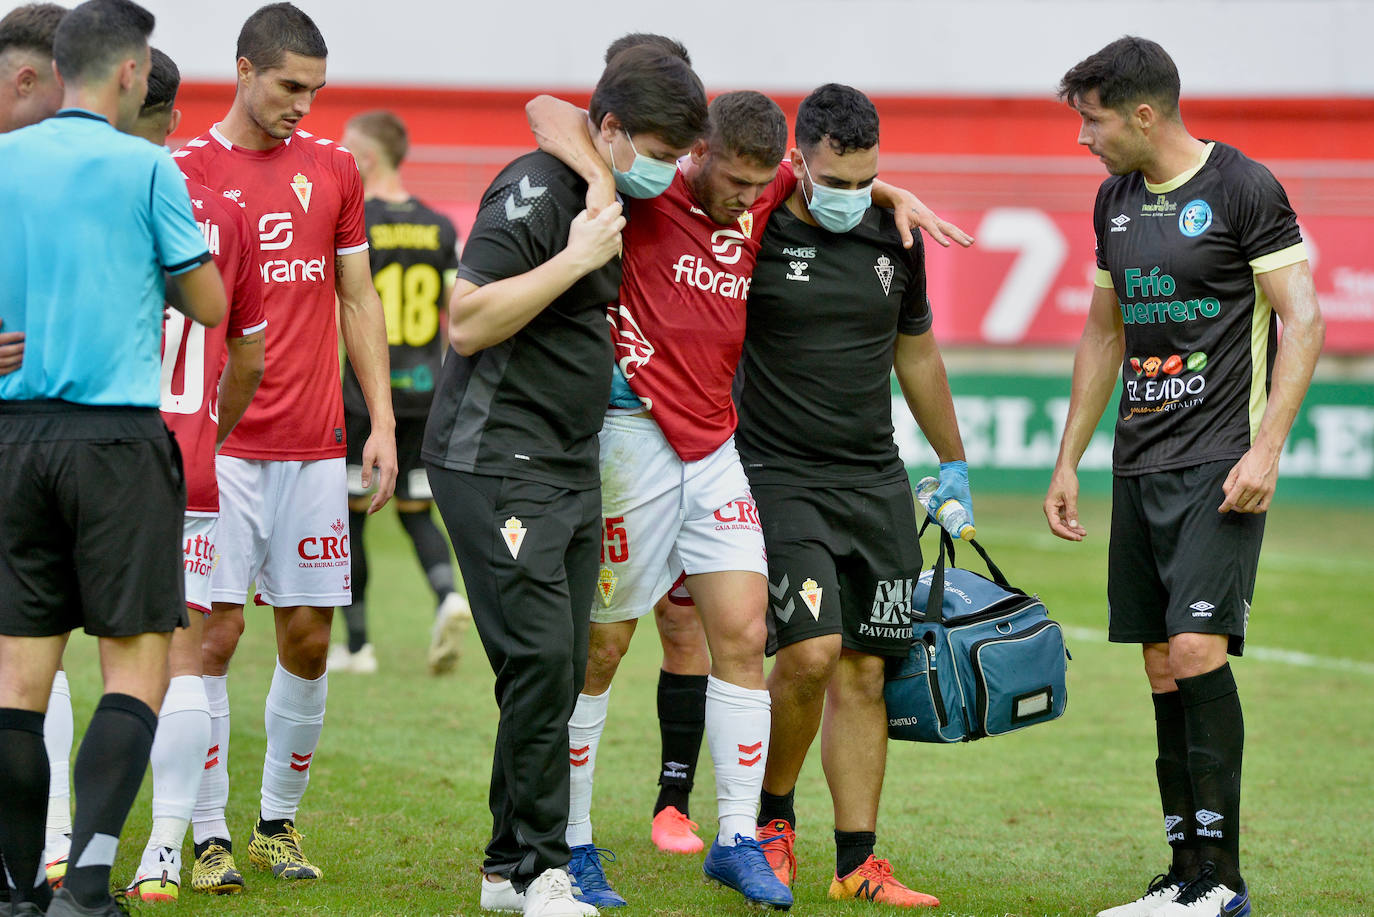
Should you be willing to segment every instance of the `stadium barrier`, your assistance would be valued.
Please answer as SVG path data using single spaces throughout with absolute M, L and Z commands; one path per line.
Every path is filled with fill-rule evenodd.
M 1070 376 L 1067 370 L 1060 374 L 976 371 L 970 366 L 989 362 L 989 354 L 962 353 L 951 356 L 950 381 L 974 491 L 1019 492 L 1043 496 L 1053 468 L 1069 402 Z M 1350 506 L 1374 506 L 1374 382 L 1356 380 L 1314 381 L 1296 420 L 1281 459 L 1278 500 L 1337 502 Z M 1110 494 L 1112 442 L 1119 386 L 1079 466 L 1080 487 L 1085 493 Z M 907 409 L 894 377 L 892 393 L 897 442 L 913 482 L 939 465 Z

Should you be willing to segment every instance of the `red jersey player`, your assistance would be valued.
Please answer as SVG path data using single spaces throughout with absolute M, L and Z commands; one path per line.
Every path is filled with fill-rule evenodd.
M 209 707 L 202 679 L 201 646 L 204 616 L 211 612 L 211 573 L 215 564 L 219 499 L 215 468 L 215 450 L 244 413 L 261 379 L 264 362 L 265 318 L 251 235 L 242 210 L 203 185 L 188 183 L 194 215 L 222 277 L 230 310 L 225 322 L 210 330 L 169 307 L 164 323 L 161 387 L 161 415 L 181 448 L 187 488 L 187 502 L 184 526 L 184 570 L 189 626 L 173 632 L 169 660 L 170 682 L 159 715 L 151 757 L 153 776 L 153 828 L 128 894 L 148 900 L 175 900 L 180 886 L 180 852 L 211 743 Z M 147 95 L 132 132 L 160 146 L 181 122 L 181 112 L 173 107 L 181 75 L 167 54 L 152 48 Z
M 229 727 L 226 672 L 243 627 L 242 600 L 255 581 L 257 602 L 275 607 L 278 663 L 266 701 L 267 744 L 259 815 L 249 846 L 250 861 L 283 879 L 316 879 L 323 873 L 303 855 L 294 823 L 322 726 L 326 692 L 325 665 L 333 607 L 350 603 L 344 424 L 337 357 L 335 313 L 369 410 L 372 431 L 362 452 L 364 483 L 380 475 L 373 512 L 390 498 L 396 479 L 396 459 L 384 315 L 370 277 L 361 183 L 353 156 L 334 143 L 296 128 L 325 81 L 326 45 L 311 18 L 287 2 L 263 7 L 249 17 L 238 37 L 237 95 L 225 119 L 175 154 L 185 173 L 241 207 L 257 240 L 257 268 L 272 332 L 267 341 L 265 378 L 252 405 L 222 447 L 217 464 L 221 496 L 220 557 L 213 580 L 214 613 L 206 624 L 204 658 L 216 756 L 207 765 L 193 822 L 196 847 L 193 889 L 229 893 L 242 888 L 225 819 Z

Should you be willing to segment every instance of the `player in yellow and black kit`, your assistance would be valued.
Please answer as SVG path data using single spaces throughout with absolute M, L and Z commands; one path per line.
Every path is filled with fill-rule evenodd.
M 457 233 L 450 220 L 410 195 L 402 185 L 398 169 L 408 150 L 407 129 L 398 117 L 384 110 L 355 115 L 348 123 L 342 140 L 358 162 L 365 193 L 365 214 L 373 281 L 385 309 L 390 355 L 390 380 L 396 424 L 399 470 L 396 488 L 397 513 L 436 597 L 437 608 L 428 660 L 432 675 L 450 671 L 458 660 L 462 634 L 471 616 L 465 599 L 454 590 L 448 545 L 431 516 L 433 501 L 420 452 L 425 424 L 446 346 L 446 303 L 458 270 Z M 369 421 L 363 394 L 351 365 L 346 365 L 343 389 L 347 430 L 353 604 L 343 610 L 348 632 L 348 646 L 336 645 L 329 654 L 328 669 L 365 674 L 376 671 L 376 659 L 367 637 L 365 596 L 368 574 L 362 534 L 369 501 L 361 484 L 361 446 L 367 440 Z
M 1244 730 L 1238 693 L 1226 655 L 1243 651 L 1265 518 L 1276 485 L 1280 451 L 1308 386 L 1325 332 L 1296 217 L 1280 184 L 1266 168 L 1225 144 L 1193 138 L 1178 115 L 1179 74 L 1168 54 L 1152 41 L 1126 36 L 1073 67 L 1062 80 L 1059 93 L 1083 118 L 1078 142 L 1099 157 L 1112 175 L 1101 186 L 1094 212 L 1099 275 L 1075 361 L 1071 401 L 1058 459 L 1044 507 L 1052 532 L 1066 540 L 1081 541 L 1075 470 L 1120 374 L 1124 383 L 1116 427 L 1108 586 L 1110 640 L 1141 644 L 1156 716 L 1158 783 L 1172 863 L 1140 899 L 1100 912 L 1101 917 L 1247 917 L 1252 907 L 1239 862 L 1240 785 Z

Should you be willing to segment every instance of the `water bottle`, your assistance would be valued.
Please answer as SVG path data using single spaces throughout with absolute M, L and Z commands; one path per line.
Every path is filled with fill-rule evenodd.
M 951 536 L 970 541 L 976 536 L 976 530 L 963 506 L 956 499 L 950 499 L 941 504 L 937 504 L 935 494 L 939 487 L 938 478 L 927 476 L 919 481 L 915 489 L 916 497 L 919 503 Z

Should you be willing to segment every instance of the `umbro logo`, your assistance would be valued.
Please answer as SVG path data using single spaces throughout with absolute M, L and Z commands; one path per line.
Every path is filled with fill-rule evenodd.
M 1199 600 L 1188 607 L 1197 612 L 1208 612 L 1215 608 L 1214 605 L 1204 600 Z
M 1220 814 L 1203 808 L 1195 813 L 1195 819 L 1198 825 L 1196 832 L 1199 837 L 1214 838 L 1224 838 L 1224 832 L 1219 828 L 1210 828 L 1216 823 L 1222 821 L 1224 817 Z
M 1130 217 L 1123 213 L 1111 220 L 1112 226 L 1109 232 L 1123 232 L 1127 230 L 1127 225 L 1130 221 Z
M 1183 818 L 1177 815 L 1169 815 L 1165 817 L 1165 828 L 1167 832 L 1171 830 L 1182 822 Z
M 1218 813 L 1204 809 L 1198 810 L 1195 814 L 1195 818 L 1197 822 L 1205 827 L 1210 825 L 1218 821 L 1223 820 L 1224 816 Z

